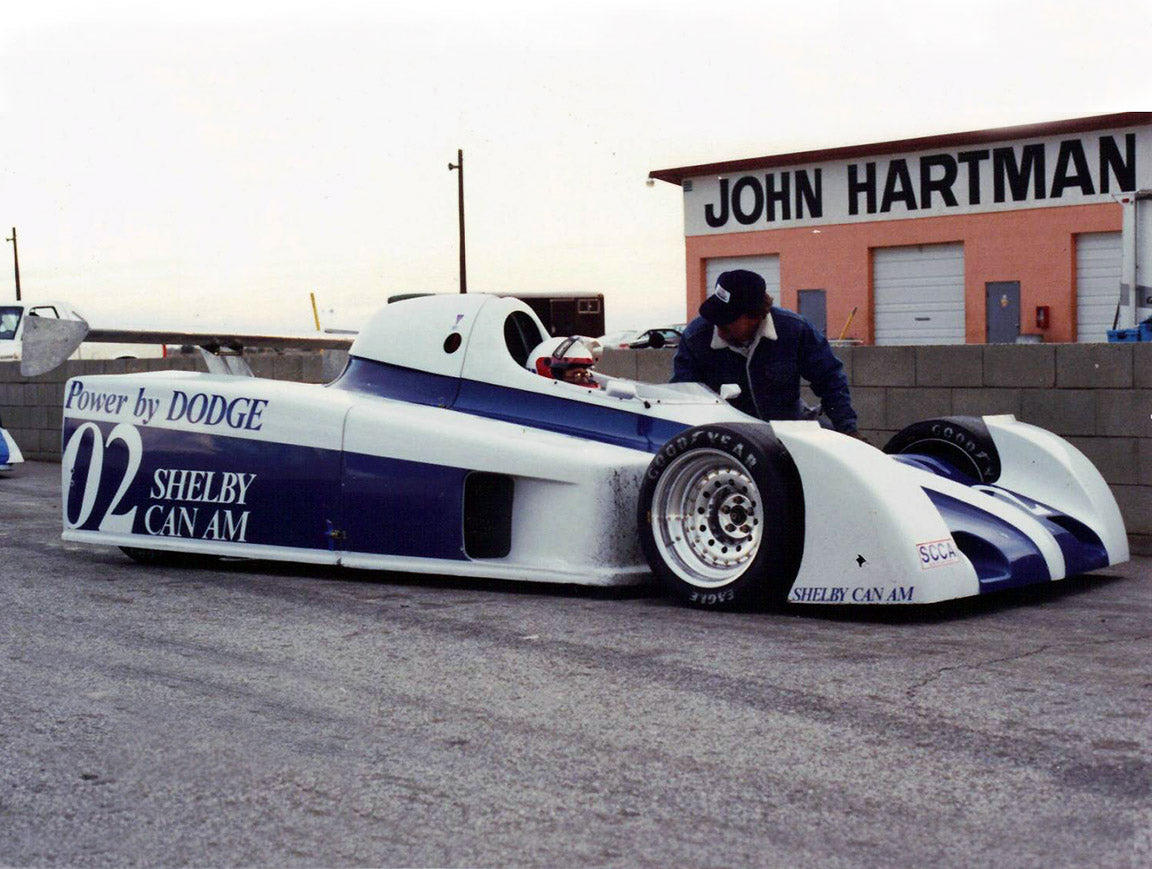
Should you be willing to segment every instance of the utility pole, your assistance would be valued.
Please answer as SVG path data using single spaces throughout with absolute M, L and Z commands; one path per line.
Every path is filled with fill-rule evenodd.
M 464 199 L 464 171 L 462 149 L 458 149 L 457 164 L 448 163 L 449 171 L 458 170 L 458 210 L 459 232 L 459 250 L 460 294 L 467 293 L 466 274 L 465 234 Z
M 12 237 L 5 239 L 13 244 L 16 297 L 16 301 L 21 301 L 21 291 L 17 241 L 17 235 L 16 228 L 12 227 Z

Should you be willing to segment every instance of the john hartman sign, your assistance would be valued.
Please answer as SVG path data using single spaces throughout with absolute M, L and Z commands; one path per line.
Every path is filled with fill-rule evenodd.
M 996 143 L 971 147 L 773 168 L 721 176 L 696 177 L 685 183 L 686 234 L 695 235 L 749 231 L 785 227 L 921 217 L 1114 201 L 1119 195 L 1152 185 L 1147 173 L 1152 164 L 1152 127 L 1130 131 L 1100 132 L 1070 137 Z

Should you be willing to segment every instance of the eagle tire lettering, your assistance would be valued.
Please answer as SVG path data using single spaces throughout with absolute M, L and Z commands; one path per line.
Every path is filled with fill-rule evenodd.
M 702 606 L 716 606 L 733 603 L 735 600 L 735 594 L 731 589 L 713 593 L 692 592 L 688 599 L 690 603 Z

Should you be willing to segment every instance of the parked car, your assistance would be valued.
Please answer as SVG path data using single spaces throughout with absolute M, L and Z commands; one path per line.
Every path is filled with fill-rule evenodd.
M 603 348 L 626 349 L 632 341 L 640 334 L 637 330 L 620 330 L 612 333 L 608 333 L 594 340 Z
M 629 342 L 628 346 L 633 349 L 657 349 L 678 346 L 684 325 L 680 324 L 675 326 L 667 326 L 650 329 L 640 333 Z
M 0 303 L 0 361 L 19 361 L 22 357 L 22 338 L 28 318 L 40 318 L 89 322 L 71 303 L 58 300 L 44 301 L 17 301 Z M 82 343 L 71 357 L 75 359 L 113 359 L 163 357 L 167 355 L 165 344 L 107 343 Z

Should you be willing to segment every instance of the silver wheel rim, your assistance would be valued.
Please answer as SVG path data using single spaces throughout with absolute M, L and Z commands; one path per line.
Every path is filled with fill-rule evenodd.
M 650 517 L 655 543 L 664 563 L 681 579 L 698 588 L 717 588 L 730 583 L 745 572 L 758 553 L 764 534 L 764 508 L 758 487 L 743 464 L 727 454 L 716 450 L 699 450 L 684 454 L 670 464 L 658 482 L 653 494 Z

